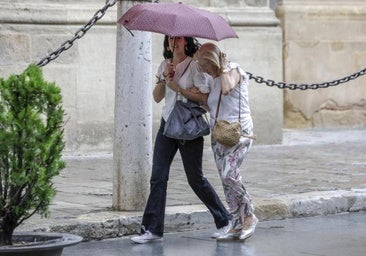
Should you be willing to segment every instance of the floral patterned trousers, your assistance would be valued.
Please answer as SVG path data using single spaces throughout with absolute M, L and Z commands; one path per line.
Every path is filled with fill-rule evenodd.
M 223 186 L 224 191 L 227 203 L 230 209 L 232 215 L 233 229 L 241 229 L 243 226 L 242 219 L 254 212 L 254 208 L 250 196 L 245 189 L 239 169 L 249 150 L 252 144 L 252 139 L 242 137 L 239 143 L 230 148 L 222 145 L 211 138 L 212 143 L 211 144 L 215 160 Z

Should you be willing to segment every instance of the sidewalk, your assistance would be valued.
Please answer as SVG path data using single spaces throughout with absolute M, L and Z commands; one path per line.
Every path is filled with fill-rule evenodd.
M 284 130 L 282 145 L 254 145 L 242 167 L 242 174 L 247 189 L 253 199 L 257 215 L 262 221 L 285 218 L 320 215 L 340 212 L 366 210 L 366 129 L 356 129 L 340 130 L 329 129 L 315 130 Z M 142 212 L 117 212 L 112 210 L 112 190 L 113 162 L 112 155 L 79 156 L 64 156 L 68 166 L 54 181 L 58 192 L 50 208 L 51 216 L 47 219 L 42 219 L 38 216 L 34 216 L 16 230 L 33 230 L 74 233 L 82 236 L 85 240 L 108 238 L 132 234 L 139 231 Z M 165 232 L 198 229 L 213 225 L 213 219 L 188 186 L 178 154 L 172 166 L 168 190 Z M 204 154 L 204 173 L 224 201 L 223 190 L 214 163 L 211 149 L 206 147 Z

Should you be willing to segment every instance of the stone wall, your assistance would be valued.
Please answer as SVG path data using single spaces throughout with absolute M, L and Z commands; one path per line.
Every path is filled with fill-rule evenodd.
M 283 0 L 277 10 L 277 15 L 281 20 L 284 36 L 284 77 L 287 82 L 304 83 L 315 83 L 331 81 L 359 71 L 366 67 L 366 0 L 309 0 L 305 1 L 293 0 Z M 292 91 L 286 90 L 284 106 L 284 126 L 289 128 L 308 127 L 366 127 L 366 76 L 351 82 L 331 88 L 305 91 Z
M 67 122 L 65 127 L 66 143 L 66 154 L 88 154 L 94 152 L 112 152 L 114 127 L 115 68 L 116 58 L 116 25 L 117 17 L 116 6 L 108 10 L 105 16 L 68 50 L 42 69 L 47 80 L 56 82 L 62 89 Z M 31 1 L 19 0 L 0 0 L 0 76 L 5 77 L 13 73 L 21 73 L 29 63 L 36 63 L 67 40 L 71 39 L 76 31 L 87 23 L 97 10 L 104 6 L 105 0 L 35 0 Z M 229 0 L 221 1 L 203 0 L 198 3 L 194 0 L 189 0 L 184 3 L 205 8 L 218 13 L 227 19 L 241 38 L 224 40 L 218 44 L 232 60 L 240 63 L 244 69 L 253 73 L 275 79 L 282 79 L 282 36 L 278 21 L 269 5 L 269 0 Z M 282 136 L 283 111 L 282 106 L 282 91 L 257 84 L 250 81 L 250 99 L 255 125 L 255 132 L 258 137 L 257 144 L 271 144 L 281 142 Z M 153 74 L 162 58 L 162 36 L 154 34 L 152 39 L 153 53 Z M 160 116 L 161 106 L 156 104 L 153 108 L 154 117 L 153 126 L 153 135 L 155 135 Z
M 70 152 L 81 153 L 92 151 L 111 151 L 113 130 L 113 119 L 115 76 L 116 13 L 114 9 L 106 14 L 106 16 L 81 39 L 75 41 L 73 46 L 43 68 L 44 75 L 47 80 L 56 82 L 62 90 L 66 112 L 65 120 L 67 121 L 65 127 L 66 151 Z M 78 5 L 73 1 L 39 1 L 0 1 L 0 76 L 5 77 L 12 73 L 20 73 L 29 64 L 38 62 L 50 52 L 56 50 L 61 44 L 72 38 L 75 32 L 92 18 L 94 13 L 104 5 L 104 1 L 77 1 Z

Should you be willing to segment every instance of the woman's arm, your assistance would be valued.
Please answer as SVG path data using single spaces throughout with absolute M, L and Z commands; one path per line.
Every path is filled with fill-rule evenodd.
M 229 62 L 226 56 L 226 54 L 221 52 L 220 55 L 220 69 L 219 69 L 221 80 L 221 86 L 222 94 L 226 95 L 228 94 L 235 89 L 235 87 L 239 84 L 241 76 L 237 68 L 231 69 L 228 68 L 229 64 Z
M 235 89 L 235 87 L 239 84 L 240 80 L 240 75 L 239 71 L 235 68 L 236 69 L 232 69 L 229 71 L 225 71 L 221 73 L 221 87 L 223 95 L 227 95 L 228 94 Z
M 196 102 L 202 103 L 202 104 L 206 102 L 208 97 L 208 94 L 197 91 L 199 90 L 193 91 L 194 90 L 180 88 L 178 84 L 175 82 L 171 80 L 172 81 L 168 81 L 167 84 L 170 88 L 180 94 L 186 98 Z
M 173 64 L 169 60 L 165 59 L 160 65 L 158 69 L 158 75 L 155 75 L 157 79 L 156 85 L 153 90 L 153 97 L 155 102 L 158 103 L 163 99 L 165 98 L 165 91 L 166 79 L 169 79 L 169 74 L 174 68 Z
M 156 85 L 153 90 L 153 97 L 155 102 L 158 103 L 165 97 L 165 88 L 166 82 L 165 80 L 161 80 L 158 76 L 157 78 L 158 80 L 156 84 Z

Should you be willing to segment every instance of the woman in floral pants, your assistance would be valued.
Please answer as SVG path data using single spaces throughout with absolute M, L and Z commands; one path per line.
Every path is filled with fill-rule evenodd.
M 213 127 L 216 119 L 216 112 L 218 111 L 217 120 L 226 120 L 230 122 L 236 122 L 240 119 L 241 128 L 244 135 L 236 145 L 229 147 L 221 144 L 211 137 L 213 151 L 215 160 L 222 182 L 227 203 L 230 209 L 232 216 L 232 226 L 227 232 L 217 237 L 217 240 L 226 240 L 237 239 L 244 240 L 250 237 L 254 232 L 258 220 L 253 212 L 254 210 L 250 196 L 245 189 L 239 169 L 249 150 L 252 144 L 253 126 L 248 99 L 248 75 L 242 70 L 238 64 L 227 61 L 226 57 L 217 46 L 211 43 L 206 43 L 201 46 L 195 57 L 202 71 L 212 76 L 213 82 L 210 86 L 210 92 L 207 103 L 210 111 L 211 123 L 211 127 Z M 219 110 L 217 106 L 220 99 Z

